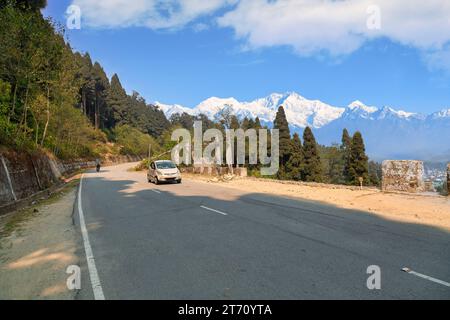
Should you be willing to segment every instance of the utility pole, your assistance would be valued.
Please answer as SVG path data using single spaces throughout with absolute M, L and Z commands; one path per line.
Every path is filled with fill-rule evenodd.
M 150 167 L 151 152 L 151 144 L 149 144 L 148 153 L 148 166 Z

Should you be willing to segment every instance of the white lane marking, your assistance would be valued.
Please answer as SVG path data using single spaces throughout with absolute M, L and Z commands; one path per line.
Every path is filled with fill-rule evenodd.
M 156 193 L 160 194 L 162 193 L 158 190 L 152 189 L 151 190 Z
M 220 211 L 218 210 L 213 209 L 202 205 L 200 207 L 206 210 L 207 210 L 218 213 L 222 215 L 226 216 L 229 214 Z
M 450 287 L 450 283 L 434 278 L 420 273 L 414 271 L 410 269 L 405 267 L 406 268 L 402 268 L 402 271 L 430 281 L 440 284 L 445 286 Z
M 81 229 L 84 245 L 85 251 L 89 272 L 91 282 L 95 300 L 105 300 L 105 298 L 98 274 L 92 249 L 89 240 L 88 232 L 86 227 L 82 205 L 81 197 L 82 191 L 83 175 L 81 175 L 79 188 L 78 199 L 78 209 Z

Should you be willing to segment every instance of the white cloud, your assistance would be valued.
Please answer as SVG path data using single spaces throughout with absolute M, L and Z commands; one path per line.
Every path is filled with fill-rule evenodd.
M 238 0 L 131 0 L 72 0 L 72 4 L 81 7 L 83 23 L 90 27 L 99 28 L 121 28 L 133 26 L 145 26 L 154 29 L 173 29 L 180 28 L 200 17 L 211 14 L 223 7 L 234 3 Z
M 287 45 L 292 47 L 300 55 L 308 56 L 325 52 L 333 56 L 345 55 L 355 51 L 359 48 L 368 40 L 380 37 L 385 37 L 399 43 L 417 48 L 423 52 L 432 50 L 435 56 L 440 54 L 445 46 L 450 40 L 450 0 L 444 0 L 285 0 L 271 1 L 261 0 L 241 0 L 235 9 L 226 13 L 218 19 L 219 26 L 232 28 L 238 38 L 244 39 L 249 48 L 255 48 Z M 376 30 L 367 28 L 367 21 L 373 12 L 368 13 L 368 8 L 374 5 L 380 7 L 381 19 L 381 28 Z
M 450 75 L 450 43 L 447 47 L 440 50 L 433 51 L 429 51 L 424 53 L 424 59 L 428 66 L 431 71 L 442 70 L 446 70 Z
M 365 6 L 361 3 L 351 6 L 348 1 L 341 1 L 337 2 L 331 1 L 284 0 L 268 2 L 264 0 L 242 0 L 236 9 L 227 13 L 217 20 L 220 26 L 234 28 L 237 37 L 246 39 L 249 48 L 254 48 L 287 45 L 292 46 L 299 54 L 309 55 L 326 50 L 333 54 L 346 54 L 352 52 L 360 46 L 364 39 L 361 34 L 366 25 Z
M 208 24 L 215 20 L 220 27 L 232 28 L 237 38 L 243 40 L 246 48 L 253 49 L 276 46 L 291 46 L 298 55 L 308 56 L 326 53 L 332 56 L 341 56 L 349 54 L 360 48 L 367 41 L 376 38 L 385 37 L 404 45 L 414 47 L 424 54 L 425 59 L 432 68 L 446 68 L 450 70 L 449 54 L 450 32 L 450 0 L 270 0 L 94 0 L 72 0 L 73 4 L 80 6 L 84 24 L 91 27 L 102 28 L 120 28 L 132 26 L 142 26 L 154 29 L 179 29 L 193 22 L 193 29 L 198 31 L 207 30 Z M 367 21 L 373 12 L 367 9 L 379 6 L 381 15 L 380 29 L 371 29 L 367 27 Z M 210 21 L 203 19 L 199 22 L 200 17 L 209 17 Z M 219 11 L 223 13 L 218 17 Z
M 80 7 L 83 21 L 83 26 L 86 25 L 90 27 L 107 28 L 127 27 L 135 25 L 141 24 L 147 13 L 154 10 L 154 1 L 138 0 L 130 1 L 126 0 L 73 0 L 72 4 Z

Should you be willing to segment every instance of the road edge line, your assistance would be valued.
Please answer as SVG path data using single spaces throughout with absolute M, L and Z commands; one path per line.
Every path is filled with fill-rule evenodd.
M 90 278 L 95 300 L 105 300 L 105 298 L 98 274 L 93 253 L 92 248 L 89 241 L 89 237 L 85 222 L 83 209 L 82 208 L 82 202 L 81 197 L 82 191 L 83 173 L 80 178 L 80 182 L 78 192 L 78 209 L 80 224 L 83 240 L 86 258 L 89 272 Z

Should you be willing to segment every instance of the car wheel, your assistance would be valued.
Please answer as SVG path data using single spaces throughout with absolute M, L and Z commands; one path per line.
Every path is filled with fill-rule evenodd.
M 181 179 L 176 181 L 178 183 L 176 184 L 181 184 L 182 180 Z
M 156 176 L 155 179 L 155 183 L 154 181 L 155 185 L 159 185 L 160 183 L 160 182 Z

